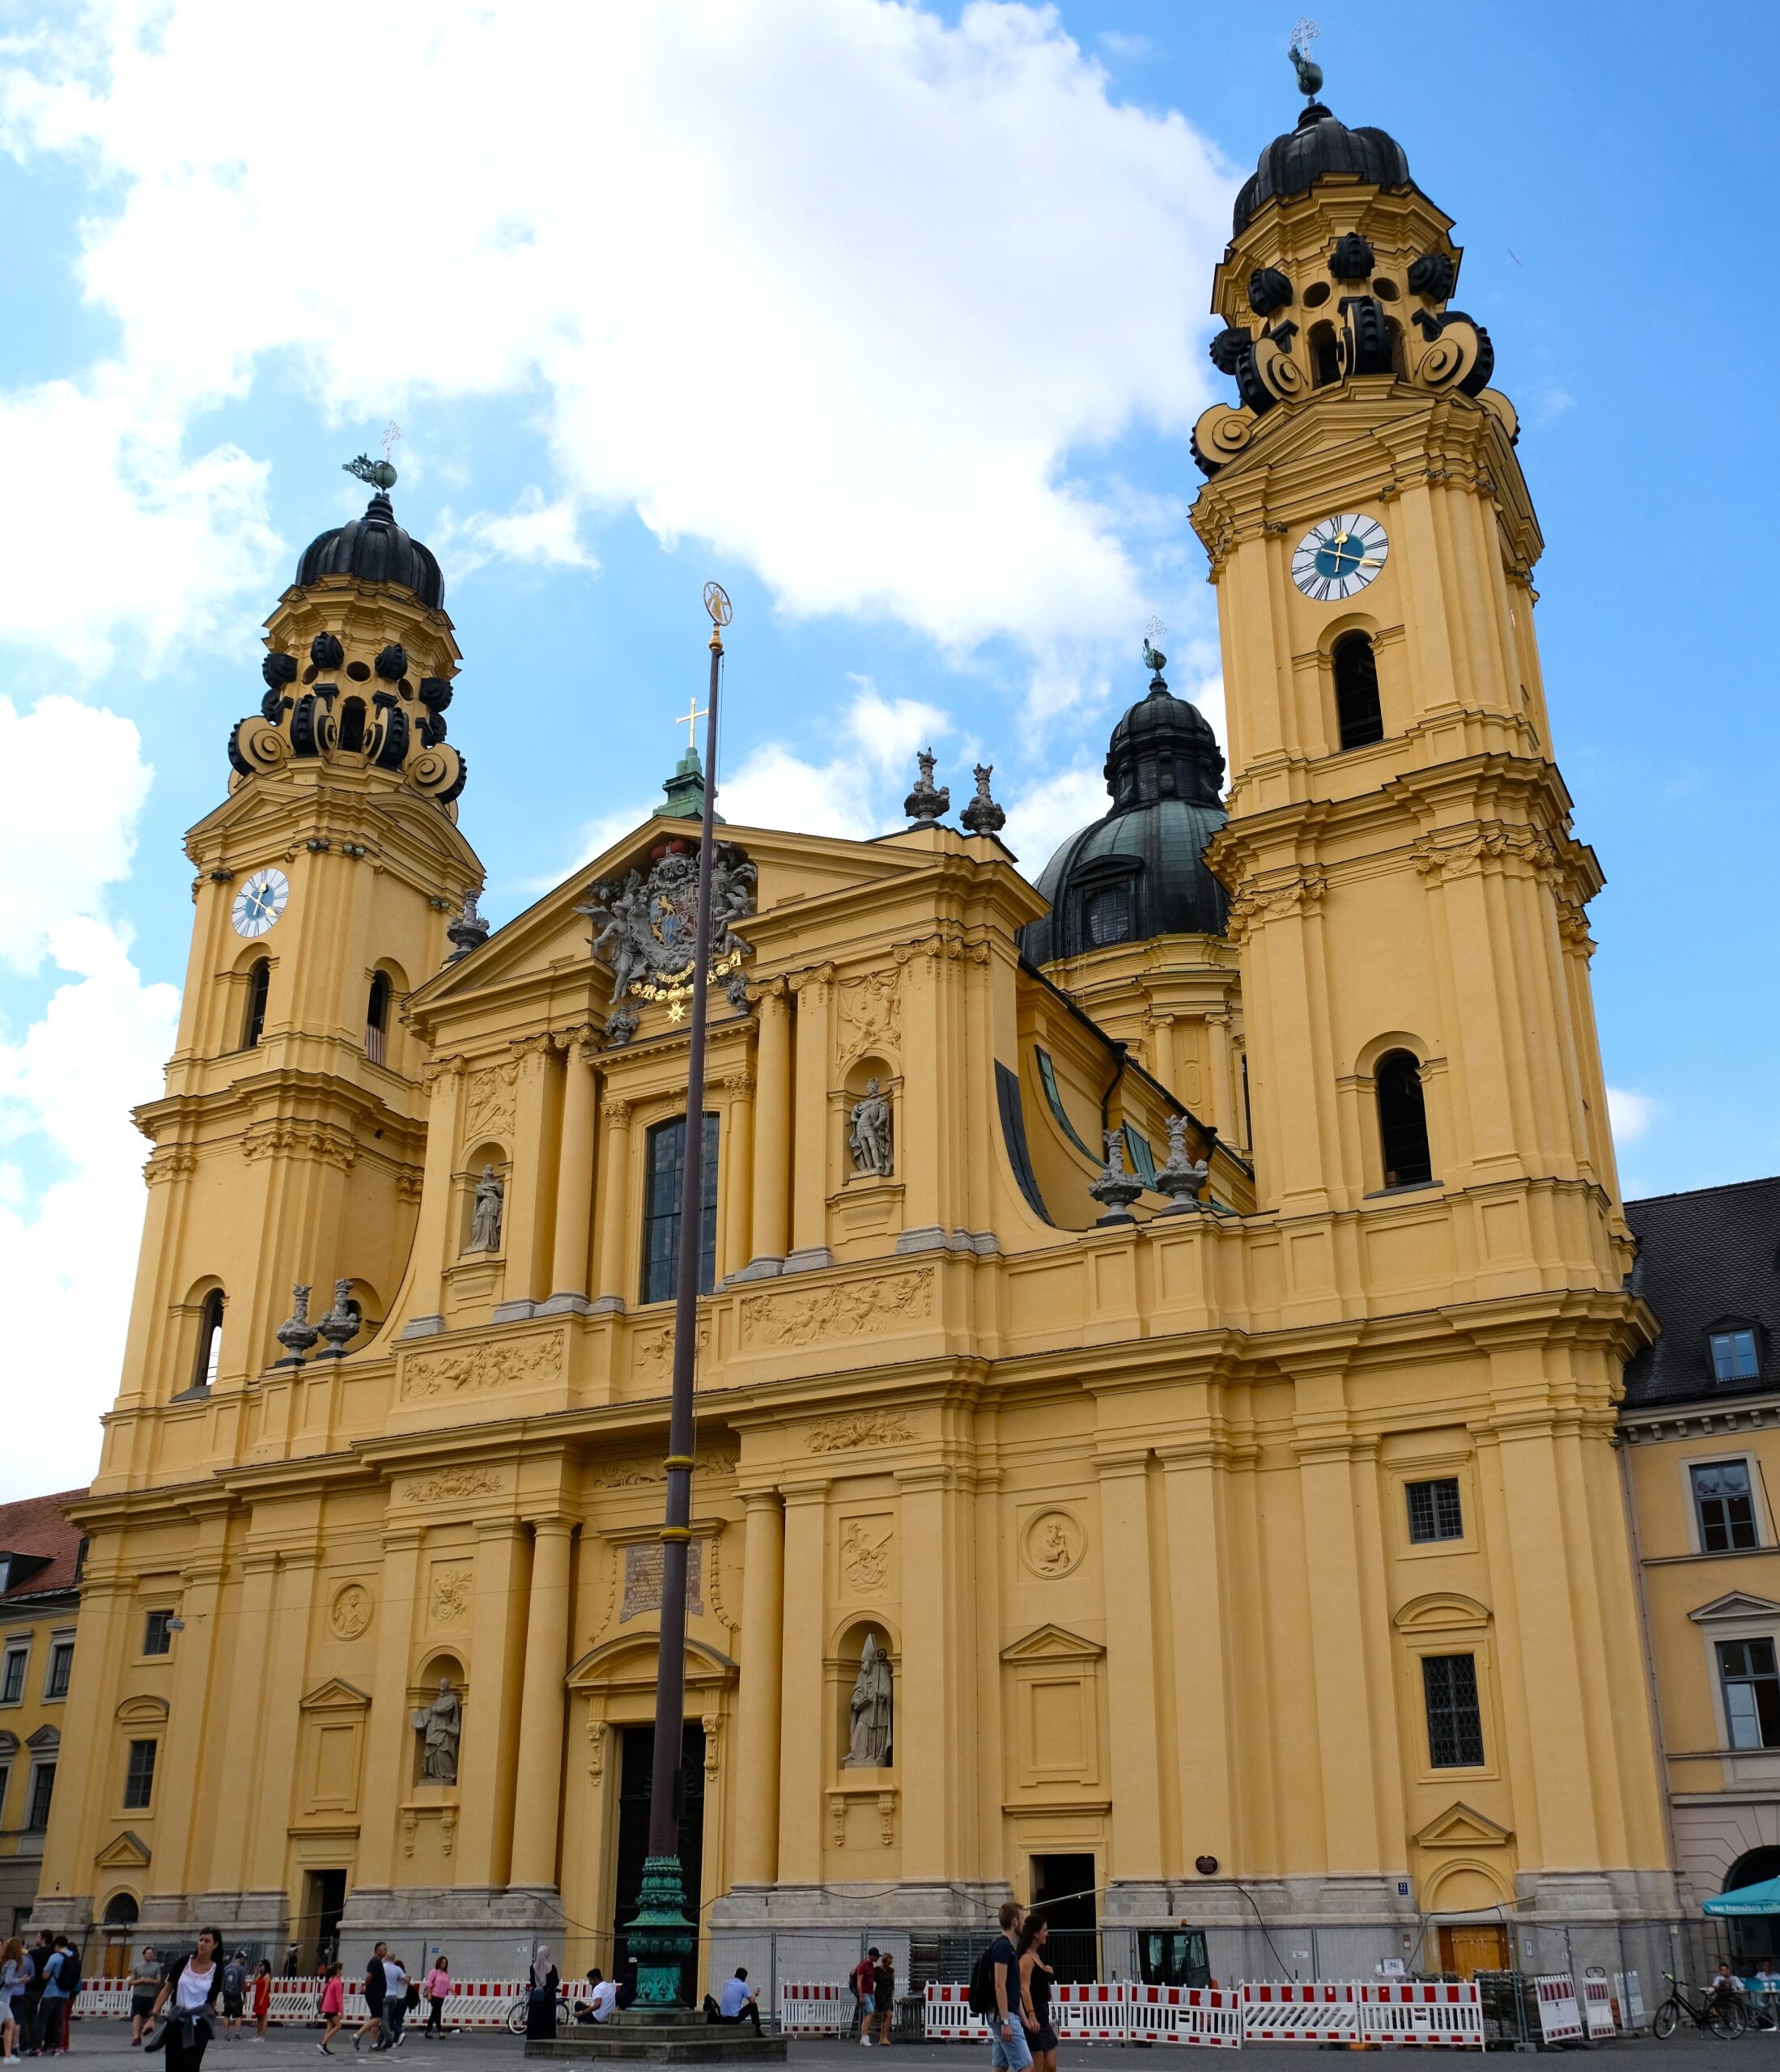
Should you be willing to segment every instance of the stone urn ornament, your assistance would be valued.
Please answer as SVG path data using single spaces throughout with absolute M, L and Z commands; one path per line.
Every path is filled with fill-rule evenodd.
M 320 1358 L 344 1358 L 348 1342 L 359 1332 L 361 1323 L 360 1313 L 350 1298 L 351 1281 L 349 1277 L 341 1277 L 335 1281 L 333 1306 L 321 1318 L 319 1334 L 326 1343 Z
M 294 1284 L 293 1288 L 294 1314 L 275 1333 L 278 1341 L 286 1348 L 287 1357 L 276 1363 L 280 1367 L 301 1365 L 321 1335 L 317 1327 L 309 1322 L 308 1310 L 312 1287 L 306 1284 Z
M 1204 1132 L 1206 1157 L 1195 1161 L 1187 1157 L 1186 1136 L 1190 1119 L 1183 1115 L 1168 1118 L 1169 1154 L 1165 1163 L 1157 1170 L 1156 1188 L 1170 1198 L 1169 1213 L 1202 1209 L 1204 1205 L 1198 1198 L 1209 1178 L 1209 1153 L 1215 1140 L 1215 1133 L 1208 1128 Z
M 1125 1139 L 1123 1129 L 1107 1131 L 1104 1140 L 1107 1159 L 1105 1170 L 1090 1184 L 1089 1193 L 1102 1205 L 1105 1212 L 1098 1220 L 1101 1225 L 1132 1221 L 1129 1208 L 1144 1192 L 1143 1183 L 1128 1170 L 1124 1161 Z

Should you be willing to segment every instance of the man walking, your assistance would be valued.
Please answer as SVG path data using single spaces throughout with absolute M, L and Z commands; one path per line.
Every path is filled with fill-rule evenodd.
M 223 1971 L 223 2033 L 226 2040 L 239 2042 L 244 2012 L 244 1998 L 249 1976 L 246 1950 L 241 1947 L 225 1963 Z
M 388 1946 L 380 1940 L 375 1944 L 372 1956 L 367 1964 L 363 1986 L 367 2017 L 352 2037 L 355 2053 L 367 2036 L 380 2036 L 384 2029 L 383 2011 L 386 1989 L 386 1976 L 383 1964 Z
M 1017 1955 L 1014 1941 L 1022 1925 L 1025 1909 L 1012 1900 L 1001 1905 L 998 1917 L 1001 1932 L 992 1947 L 990 1959 L 996 2010 L 992 2030 L 992 2067 L 994 2072 L 1028 2072 L 1033 2061 L 1022 2018 L 1022 2001 Z
M 874 1945 L 853 1969 L 850 1981 L 856 2000 L 856 2022 L 862 2044 L 869 2048 L 870 2042 L 869 2027 L 873 2010 L 876 1969 L 880 1952 Z

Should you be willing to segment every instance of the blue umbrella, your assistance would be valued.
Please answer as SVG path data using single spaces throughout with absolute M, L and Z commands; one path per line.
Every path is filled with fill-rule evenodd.
M 1703 1902 L 1703 1913 L 1714 1916 L 1746 1916 L 1780 1913 L 1780 1876 L 1723 1894 Z

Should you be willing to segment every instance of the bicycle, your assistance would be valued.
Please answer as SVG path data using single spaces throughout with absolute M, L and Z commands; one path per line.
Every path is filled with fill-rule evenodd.
M 525 2036 L 528 2025 L 529 1996 L 520 1998 L 510 2007 L 507 2018 L 507 2027 L 515 2036 Z M 559 1988 L 558 1993 L 557 2019 L 559 2028 L 571 2023 L 571 2003 L 567 1992 Z
M 1709 2032 L 1721 2040 L 1732 2040 L 1744 2034 L 1748 2025 L 1748 2014 L 1740 1998 L 1715 1989 L 1703 1993 L 1697 2003 L 1688 1998 L 1689 1989 L 1668 1972 L 1663 1973 L 1672 1991 L 1655 2013 L 1651 2032 L 1659 2040 L 1667 2040 L 1677 2032 L 1684 2015 L 1699 2029 Z

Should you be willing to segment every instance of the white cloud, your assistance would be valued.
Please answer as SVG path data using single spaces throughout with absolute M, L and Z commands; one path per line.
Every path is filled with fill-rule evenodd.
M 1610 1085 L 1606 1089 L 1611 1127 L 1616 1144 L 1621 1147 L 1639 1140 L 1660 1112 L 1661 1104 L 1655 1097 Z
M 46 698 L 26 715 L 0 697 L 0 766 L 6 770 L 13 809 L 0 819 L 0 880 L 10 890 L 0 917 L 0 954 L 13 973 L 31 975 L 51 963 L 68 976 L 16 1042 L 0 1036 L 0 1314 L 7 1316 L 11 1371 L 54 1378 L 56 1418 L 15 1417 L 0 1454 L 0 1498 L 70 1484 L 91 1473 L 99 1451 L 98 1414 L 115 1395 L 145 1198 L 140 1170 L 147 1148 L 129 1119 L 130 1106 L 159 1092 L 160 1065 L 172 1043 L 178 995 L 169 985 L 145 985 L 130 957 L 128 933 L 106 913 L 107 889 L 128 873 L 136 817 L 151 780 L 133 724 L 65 698 Z M 70 776 L 79 771 L 80 813 L 70 812 Z
M 1072 834 L 1106 815 L 1111 803 L 1101 763 L 1081 762 L 1043 779 L 1007 800 L 1008 820 L 1001 838 L 1019 858 L 1023 875 L 1034 881 L 1055 850 Z
M 397 0 L 318 0 L 298 39 L 279 11 L 212 0 L 95 0 L 0 48 L 0 125 L 19 154 L 70 153 L 96 181 L 82 269 L 88 295 L 121 324 L 120 381 L 172 427 L 246 390 L 272 355 L 297 368 L 329 412 L 368 419 L 441 398 L 518 394 L 537 399 L 565 495 L 487 524 L 487 543 L 572 552 L 567 499 L 635 507 L 665 539 L 691 533 L 758 570 L 789 611 L 882 610 L 959 647 L 1006 631 L 1039 649 L 1141 622 L 1143 584 L 1117 507 L 1064 473 L 1064 456 L 1146 422 L 1179 436 L 1208 398 L 1203 284 L 1221 246 L 1231 172 L 1182 117 L 1121 105 L 1050 9 L 971 0 L 956 21 L 891 0 L 671 0 L 649 7 L 564 9 L 552 0 L 440 0 L 423 25 Z M 371 216 L 380 268 L 330 238 L 325 194 L 346 190 Z M 249 83 L 272 75 L 302 129 L 300 149 Z M 366 130 L 367 99 L 401 111 L 381 145 Z M 240 515 L 221 504 L 197 518 L 224 543 Z M 176 596 L 185 565 L 164 558 L 160 581 Z M 86 487 L 58 481 L 49 495 L 72 505 Z M 247 580 L 229 563 L 195 580 Z M 342 91 L 342 49 L 360 87 Z
M 448 509 L 441 513 L 428 543 L 449 569 L 452 580 L 460 581 L 491 561 L 498 559 L 546 567 L 576 568 L 588 573 L 597 572 L 601 564 L 579 537 L 579 513 L 574 498 L 565 495 L 547 503 L 541 489 L 533 485 L 524 492 L 512 509 L 503 515 L 478 511 L 459 520 Z

